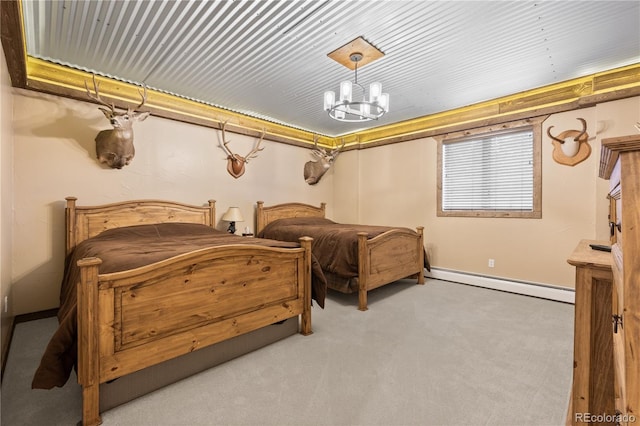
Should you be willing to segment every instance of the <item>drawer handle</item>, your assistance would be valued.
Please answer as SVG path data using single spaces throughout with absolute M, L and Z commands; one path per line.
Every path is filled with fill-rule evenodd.
M 610 230 L 610 236 L 614 236 L 615 234 L 615 229 L 619 230 L 618 231 L 618 232 L 622 232 L 621 227 L 621 222 L 616 223 L 612 222 L 609 222 Z

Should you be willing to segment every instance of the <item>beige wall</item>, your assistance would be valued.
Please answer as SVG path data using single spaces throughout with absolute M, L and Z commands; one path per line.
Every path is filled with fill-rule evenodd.
M 136 157 L 130 165 L 120 170 L 104 168 L 96 162 L 94 138 L 98 131 L 109 127 L 104 117 L 93 104 L 17 89 L 14 96 L 15 112 L 13 125 L 15 134 L 14 165 L 13 281 L 14 313 L 20 314 L 58 307 L 59 284 L 62 276 L 64 257 L 64 196 L 78 196 L 78 205 L 92 205 L 132 199 L 153 198 L 174 200 L 201 205 L 212 198 L 217 200 L 218 220 L 230 205 L 240 207 L 246 221 L 238 224 L 239 232 L 247 225 L 253 231 L 255 201 L 262 200 L 269 204 L 296 201 L 318 204 L 322 201 L 329 203 L 328 212 L 332 215 L 333 173 L 327 173 L 318 185 L 309 186 L 303 180 L 303 164 L 311 158 L 309 150 L 270 141 L 263 142 L 264 150 L 246 166 L 246 173 L 236 180 L 227 173 L 224 153 L 218 146 L 219 132 L 213 129 L 155 117 L 135 124 Z M 255 138 L 227 133 L 233 151 L 243 155 L 251 151 Z M 227 223 L 221 222 L 218 227 L 226 230 Z
M 3 49 L 0 61 L 0 194 L 0 320 L 1 327 L 0 342 L 3 357 L 5 353 L 5 345 L 9 343 L 7 339 L 12 321 L 12 299 L 10 291 L 11 285 L 12 258 L 11 253 L 12 231 L 12 155 L 13 139 L 12 116 L 12 98 L 11 85 Z M 4 307 L 5 296 L 8 301 L 8 309 L 6 313 Z
M 437 155 L 436 141 L 430 138 L 346 153 L 336 163 L 335 177 L 350 176 L 358 181 L 336 183 L 334 199 L 358 205 L 357 216 L 336 206 L 337 219 L 372 224 L 402 225 L 412 227 L 425 225 L 425 240 L 431 262 L 435 267 L 470 273 L 545 284 L 574 287 L 574 269 L 565 261 L 580 239 L 607 239 L 607 182 L 598 178 L 600 138 L 636 133 L 633 124 L 640 120 L 640 98 L 633 98 L 551 116 L 543 123 L 542 176 L 542 219 L 503 219 L 436 217 Z M 552 146 L 546 134 L 547 126 L 554 125 L 554 131 L 579 128 L 580 124 L 575 117 L 581 117 L 587 120 L 592 152 L 587 160 L 573 167 L 558 164 L 552 158 Z M 495 259 L 495 268 L 488 268 L 489 258 Z

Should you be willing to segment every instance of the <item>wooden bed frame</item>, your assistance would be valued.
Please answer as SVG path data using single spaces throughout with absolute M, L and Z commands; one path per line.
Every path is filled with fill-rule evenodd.
M 358 309 L 363 311 L 367 310 L 367 292 L 383 285 L 405 278 L 417 278 L 418 284 L 424 284 L 424 227 L 417 226 L 417 235 L 404 229 L 394 229 L 370 239 L 365 231 L 358 233 Z M 321 203 L 319 207 L 301 203 L 286 203 L 265 207 L 263 201 L 258 201 L 256 215 L 256 234 L 260 232 L 265 226 L 274 221 L 282 218 L 303 217 L 325 217 L 326 203 Z
M 84 426 L 101 424 L 99 409 L 99 384 L 199 349 L 295 316 L 300 316 L 300 334 L 311 335 L 311 238 L 301 238 L 301 248 L 292 249 L 267 247 L 256 245 L 224 245 L 199 250 L 132 270 L 106 274 L 99 274 L 100 258 L 87 258 L 80 260 L 81 278 L 78 286 L 78 381 L 82 387 L 82 413 Z M 133 225 L 172 222 L 187 222 L 215 226 L 215 201 L 209 201 L 208 208 L 166 201 L 146 200 L 124 202 L 92 207 L 77 207 L 75 197 L 68 197 L 66 209 L 67 253 L 82 241 L 108 229 Z

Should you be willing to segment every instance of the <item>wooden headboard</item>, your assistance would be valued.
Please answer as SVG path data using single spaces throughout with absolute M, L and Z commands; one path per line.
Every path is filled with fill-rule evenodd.
M 65 210 L 66 222 L 66 253 L 69 254 L 77 244 L 106 230 L 114 228 L 136 225 L 175 222 L 197 223 L 215 227 L 215 200 L 208 200 L 208 206 L 196 206 L 176 202 L 156 200 L 134 200 L 95 206 L 76 206 L 77 197 L 66 197 L 66 206 Z
M 321 203 L 319 207 L 301 203 L 289 203 L 281 204 L 265 207 L 263 201 L 257 201 L 256 222 L 256 233 L 260 232 L 265 226 L 274 221 L 282 218 L 305 217 L 325 217 L 325 213 L 326 203 Z

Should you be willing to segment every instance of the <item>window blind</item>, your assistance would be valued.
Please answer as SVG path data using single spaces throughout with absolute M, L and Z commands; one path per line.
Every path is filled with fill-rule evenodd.
M 471 138 L 443 144 L 442 171 L 442 210 L 478 210 L 533 211 L 534 172 L 533 167 L 533 133 L 531 129 L 523 130 L 497 134 L 479 135 Z

